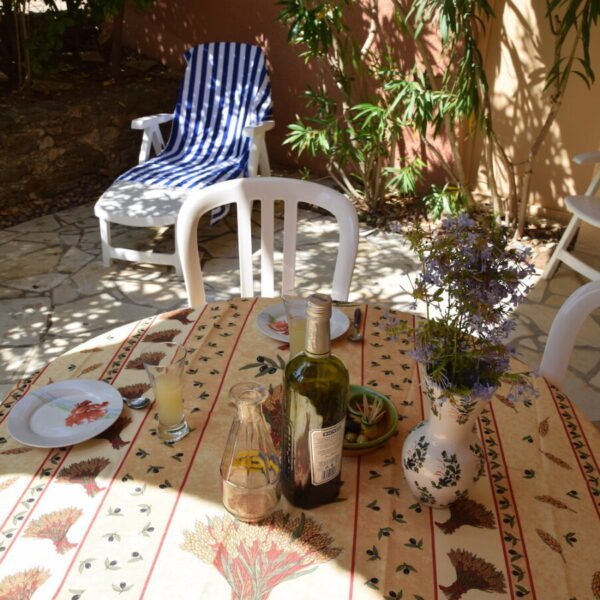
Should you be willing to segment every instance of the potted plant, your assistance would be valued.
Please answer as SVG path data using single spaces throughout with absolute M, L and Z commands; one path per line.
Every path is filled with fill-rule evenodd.
M 422 390 L 430 402 L 429 418 L 415 426 L 405 441 L 402 454 L 404 473 L 411 490 L 423 503 L 435 507 L 444 507 L 465 494 L 483 471 L 483 454 L 475 425 L 480 412 L 501 384 L 508 383 L 507 401 L 511 402 L 525 397 L 533 391 L 528 373 L 509 373 L 509 366 L 512 350 L 504 342 L 515 325 L 511 313 L 528 290 L 526 281 L 533 271 L 528 251 L 508 247 L 508 233 L 493 223 L 478 221 L 464 214 L 443 220 L 437 228 L 414 227 L 407 234 L 411 246 L 421 261 L 422 270 L 414 285 L 413 298 L 425 305 L 425 318 L 418 321 L 412 333 L 415 343 L 413 355 L 419 364 Z

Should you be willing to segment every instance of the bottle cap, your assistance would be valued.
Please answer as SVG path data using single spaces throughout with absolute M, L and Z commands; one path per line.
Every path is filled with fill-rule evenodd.
M 309 296 L 307 307 L 307 316 L 314 318 L 330 318 L 332 313 L 331 298 L 329 295 L 317 293 Z

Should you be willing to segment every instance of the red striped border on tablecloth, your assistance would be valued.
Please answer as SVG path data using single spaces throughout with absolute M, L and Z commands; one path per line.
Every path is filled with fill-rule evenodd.
M 53 596 L 53 600 L 57 598 L 78 556 L 105 501 L 109 494 L 114 482 L 133 448 L 137 439 L 142 431 L 147 420 L 151 414 L 151 411 L 147 411 L 140 423 L 123 456 L 116 468 L 113 475 L 100 500 L 93 517 L 90 521 L 83 536 L 79 542 L 71 560 L 64 572 L 63 577 L 56 591 Z M 145 334 L 160 316 L 160 315 L 153 317 L 148 325 L 141 333 L 127 356 L 130 357 L 133 351 L 142 340 Z M 124 358 L 119 366 L 117 372 L 111 375 L 113 382 L 125 367 L 128 361 Z M 204 307 L 200 314 L 191 325 L 186 341 L 202 316 L 206 307 Z
M 597 460 L 582 427 L 576 412 L 569 398 L 548 383 L 548 388 L 569 442 L 583 479 L 585 483 L 592 503 L 600 519 L 600 471 Z
M 436 550 L 435 539 L 435 531 L 433 513 L 433 509 L 427 508 L 429 512 L 431 543 L 432 548 L 431 551 L 433 571 L 432 573 L 434 598 L 436 599 L 439 597 L 439 593 L 437 573 Z M 415 364 L 416 377 L 419 393 L 419 403 L 421 411 L 421 421 L 426 418 L 425 412 L 423 406 L 423 392 L 420 369 L 416 363 Z M 415 317 L 413 316 L 412 328 L 415 329 Z
M 21 519 L 18 531 L 12 535 L 8 544 L 0 557 L 0 565 L 3 562 L 13 545 L 14 540 L 16 540 L 34 511 L 33 509 L 39 504 L 50 484 L 64 463 L 70 452 L 73 447 L 71 446 L 64 450 L 60 460 L 52 462 L 52 472 L 48 475 L 48 479 L 43 484 L 43 489 L 33 503 L 28 503 L 27 510 L 27 514 Z M 23 505 L 23 498 L 31 487 L 35 478 L 44 468 L 53 457 L 60 456 L 60 449 L 51 449 L 47 454 L 27 486 L 22 493 L 2 525 L 0 531 L 2 531 L 11 516 L 14 518 L 18 505 Z M 114 357 L 118 355 L 126 344 L 130 341 L 132 334 L 131 332 L 118 347 L 112 355 L 112 359 L 107 363 L 110 364 L 114 361 Z M 30 383 L 26 389 L 30 389 L 34 382 L 37 381 L 42 374 L 49 365 L 46 365 Z M 138 330 L 145 325 L 136 322 L 131 331 L 133 332 Z M 149 319 L 146 331 L 153 320 Z M 137 343 L 132 346 L 130 353 L 134 349 Z
M 349 600 L 353 599 L 355 576 L 357 543 L 358 531 L 358 518 L 359 512 L 360 490 L 361 456 L 358 456 L 356 462 L 356 476 L 355 474 L 356 484 L 353 532 L 351 556 L 350 579 Z M 364 345 L 365 341 L 364 338 L 360 345 L 361 353 L 361 375 L 360 377 L 361 385 L 364 385 L 365 375 L 364 363 L 365 355 L 365 350 Z M 363 320 L 361 326 L 361 335 L 365 335 L 368 311 L 368 305 L 363 306 Z
M 254 298 L 231 351 L 219 385 L 201 432 L 190 458 L 188 466 L 186 470 L 178 491 L 177 496 L 166 524 L 151 565 L 150 569 L 143 586 L 140 598 L 144 597 L 153 574 L 160 553 L 173 519 L 174 515 L 187 481 L 208 425 L 212 416 L 216 404 L 220 396 L 221 390 L 237 346 L 255 306 L 258 299 Z
M 492 488 L 498 525 L 502 532 L 501 540 L 506 557 L 513 552 L 519 552 L 526 563 L 524 569 L 518 565 L 518 559 L 510 558 L 507 573 L 512 591 L 512 597 L 517 597 L 517 591 L 527 595 L 525 592 L 530 592 L 532 600 L 537 598 L 529 559 L 515 495 L 513 491 L 504 451 L 492 402 L 489 402 L 487 415 L 480 416 L 480 423 L 484 424 L 482 439 L 488 474 Z M 500 511 L 511 507 L 514 509 L 514 516 L 519 536 L 514 536 L 511 527 L 506 527 Z M 509 534 L 516 538 L 516 543 L 507 548 L 508 542 L 504 541 L 505 534 Z M 494 472 L 499 473 L 505 484 L 499 488 L 499 483 L 494 480 Z M 519 581 L 519 574 L 513 575 L 514 566 L 518 566 L 522 574 L 521 581 Z M 491 452 L 495 453 L 494 461 L 498 466 L 493 468 L 489 459 Z M 492 449 L 492 444 L 497 448 L 498 452 Z M 508 502 L 507 506 L 503 509 L 502 504 Z

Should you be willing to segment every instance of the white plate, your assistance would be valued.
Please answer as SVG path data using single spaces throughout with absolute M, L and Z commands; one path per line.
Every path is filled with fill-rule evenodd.
M 279 303 L 262 311 L 257 318 L 257 324 L 260 330 L 266 335 L 276 340 L 288 343 L 289 339 L 287 334 L 273 328 L 273 323 L 284 323 L 287 327 L 287 320 L 283 303 Z M 343 312 L 334 307 L 332 311 L 330 322 L 330 332 L 332 341 L 346 332 L 349 326 L 349 319 Z
M 44 448 L 52 448 L 73 445 L 91 439 L 105 430 L 116 421 L 122 410 L 123 403 L 120 393 L 108 384 L 94 380 L 67 380 L 50 384 L 29 393 L 20 399 L 12 408 L 7 421 L 8 431 L 13 438 L 25 445 Z

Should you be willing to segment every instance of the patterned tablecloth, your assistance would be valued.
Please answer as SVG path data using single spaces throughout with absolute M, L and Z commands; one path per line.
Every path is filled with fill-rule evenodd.
M 402 315 L 374 305 L 365 306 L 365 343 L 352 343 L 342 338 L 333 343 L 334 352 L 347 363 L 352 382 L 373 387 L 392 398 L 401 416 L 397 435 L 384 447 L 368 455 L 344 459 L 342 501 L 307 512 L 288 506 L 283 498 L 274 516 L 260 526 L 235 522 L 221 507 L 219 465 L 234 411 L 227 392 L 233 383 L 257 377 L 272 389 L 266 410 L 278 400 L 286 347 L 260 333 L 255 318 L 273 300 L 253 299 L 211 304 L 201 311 L 180 310 L 139 321 L 88 342 L 19 384 L 9 394 L 0 409 L 0 598 L 203 598 L 303 598 L 470 599 L 485 598 L 600 599 L 600 435 L 563 394 L 539 380 L 540 397 L 528 404 L 512 405 L 498 395 L 480 417 L 479 424 L 487 471 L 468 498 L 447 509 L 430 511 L 407 491 L 399 456 L 406 433 L 425 416 L 414 363 L 404 353 L 410 341 L 390 335 Z M 185 387 L 186 411 L 192 434 L 173 446 L 162 444 L 156 435 L 154 412 L 124 409 L 118 421 L 99 437 L 76 446 L 49 450 L 24 447 L 8 436 L 6 422 L 10 406 L 31 389 L 62 379 L 97 379 L 110 383 L 127 396 L 134 397 L 150 388 L 140 358 L 164 339 L 183 343 L 191 352 Z

